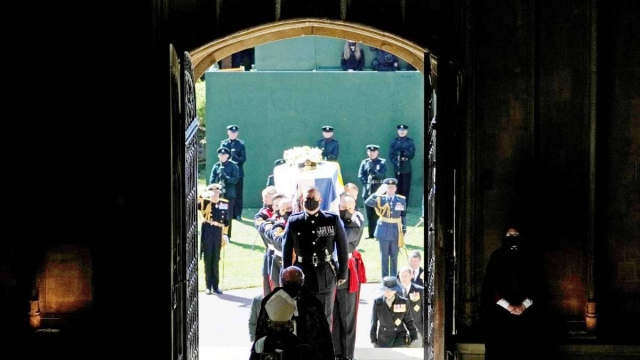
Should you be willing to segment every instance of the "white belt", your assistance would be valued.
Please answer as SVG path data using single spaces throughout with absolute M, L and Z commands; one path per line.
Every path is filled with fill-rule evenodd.
M 273 250 L 275 250 L 275 248 L 272 244 L 268 244 L 268 249 Z
M 281 251 L 274 249 L 274 255 L 277 255 L 281 257 L 281 258 L 283 257 L 283 253 Z

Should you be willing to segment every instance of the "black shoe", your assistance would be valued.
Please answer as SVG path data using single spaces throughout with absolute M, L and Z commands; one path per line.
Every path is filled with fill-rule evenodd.
M 370 235 L 365 239 L 372 239 L 375 237 L 371 235 Z
M 213 291 L 217 294 L 223 294 L 223 292 L 219 289 L 214 289 Z
M 242 221 L 242 217 L 239 215 L 235 217 L 236 220 L 241 221 Z

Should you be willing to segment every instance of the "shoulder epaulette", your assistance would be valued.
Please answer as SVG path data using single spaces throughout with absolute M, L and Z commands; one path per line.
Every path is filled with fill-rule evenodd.
M 245 141 L 244 143 L 244 140 L 237 139 L 238 142 L 244 145 Z
M 399 198 L 406 199 L 406 197 L 402 195 L 398 194 L 395 195 L 399 197 Z
M 227 202 L 228 204 L 229 200 L 228 199 L 220 198 L 219 201 L 223 202 Z
M 379 158 L 382 163 L 386 162 L 386 159 L 382 158 Z

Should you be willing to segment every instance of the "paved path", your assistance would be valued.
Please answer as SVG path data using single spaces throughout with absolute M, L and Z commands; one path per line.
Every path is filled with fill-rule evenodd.
M 248 330 L 248 321 L 253 297 L 262 292 L 261 288 L 250 288 L 248 289 L 229 290 L 220 295 L 207 295 L 203 292 L 199 293 L 199 360 L 248 360 L 251 346 Z M 372 299 L 381 294 L 377 289 L 379 283 L 369 283 L 362 286 L 358 315 L 358 327 L 356 333 L 356 340 L 355 359 L 360 360 L 393 360 L 397 359 L 410 360 L 424 359 L 424 348 L 407 348 L 377 349 L 372 347 L 369 338 Z

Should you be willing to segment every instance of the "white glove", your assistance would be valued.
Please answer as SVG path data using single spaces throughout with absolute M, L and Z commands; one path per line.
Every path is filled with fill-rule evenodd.
M 376 190 L 376 194 L 380 196 L 381 195 L 385 194 L 387 190 L 388 185 L 387 184 L 383 184 Z

